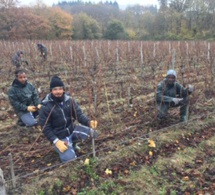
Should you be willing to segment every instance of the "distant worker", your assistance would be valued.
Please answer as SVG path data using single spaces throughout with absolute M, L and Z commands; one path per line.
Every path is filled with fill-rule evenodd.
M 167 116 L 167 112 L 170 107 L 176 107 L 180 106 L 180 122 L 184 122 L 188 120 L 188 112 L 187 108 L 188 100 L 188 95 L 189 95 L 193 92 L 193 88 L 194 89 L 192 85 L 188 85 L 188 86 L 189 87 L 185 88 L 176 81 L 177 75 L 176 76 L 176 71 L 172 70 L 168 70 L 167 74 L 165 79 L 158 84 L 156 96 L 158 112 L 158 116 L 157 116 L 159 120 L 165 119 Z
M 23 51 L 19 51 L 13 56 L 12 61 L 13 65 L 16 66 L 17 69 L 20 68 L 23 62 L 27 64 L 25 65 L 28 65 L 28 62 L 25 60 L 24 60 L 23 56 L 24 58 L 24 52 Z
M 47 58 L 47 50 L 46 46 L 40 43 L 37 44 L 38 49 L 41 54 L 41 56 L 45 61 Z
M 51 80 L 50 85 L 50 89 L 51 93 L 48 94 L 42 102 L 42 107 L 39 114 L 39 122 L 46 138 L 53 144 L 56 151 L 59 155 L 62 162 L 65 162 L 77 158 L 75 151 L 76 147 L 76 142 L 84 140 L 91 137 L 97 139 L 98 133 L 93 129 L 97 127 L 97 120 L 91 120 L 85 115 L 83 113 L 77 102 L 71 97 L 65 93 L 65 89 L 64 84 L 58 76 L 54 76 Z M 76 120 L 79 124 L 74 124 Z
M 36 116 L 38 116 L 38 111 L 41 107 L 40 100 L 37 92 L 35 88 L 31 83 L 27 81 L 27 78 L 25 70 L 23 70 L 19 69 L 15 71 L 15 78 L 10 89 L 9 88 L 8 94 L 9 100 L 16 114 L 18 115 L 19 119 L 17 123 L 18 125 L 23 126 L 33 126 L 37 124 Z

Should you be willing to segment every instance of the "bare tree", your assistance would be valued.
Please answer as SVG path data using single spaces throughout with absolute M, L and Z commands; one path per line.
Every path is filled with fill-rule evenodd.
M 19 0 L 0 0 L 0 8 L 8 8 L 15 7 L 19 4 Z

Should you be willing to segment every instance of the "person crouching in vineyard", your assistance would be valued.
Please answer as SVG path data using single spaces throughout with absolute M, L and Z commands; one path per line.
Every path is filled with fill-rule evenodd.
M 59 154 L 61 161 L 64 162 L 77 158 L 75 151 L 76 147 L 76 142 L 84 140 L 90 137 L 93 138 L 98 138 L 98 133 L 93 129 L 97 128 L 97 120 L 91 120 L 85 115 L 83 113 L 77 102 L 70 96 L 65 93 L 65 89 L 64 84 L 61 79 L 57 76 L 53 76 L 50 83 L 50 89 L 51 93 L 46 96 L 42 102 L 42 107 L 39 114 L 39 122 L 43 132 L 45 136 L 54 146 L 55 151 Z M 75 124 L 75 120 L 77 120 L 78 124 Z
M 38 111 L 41 107 L 40 100 L 37 92 L 35 88 L 31 83 L 27 81 L 27 78 L 25 70 L 24 70 L 19 69 L 15 71 L 15 78 L 10 89 L 9 88 L 8 94 L 9 100 L 16 114 L 18 115 L 19 119 L 17 123 L 18 125 L 23 126 L 32 126 L 37 125 L 37 121 L 36 118 L 38 115 Z
M 45 47 L 46 46 L 40 43 L 38 43 L 37 46 L 42 58 L 45 60 L 47 59 L 47 53 L 48 55 L 47 51 L 47 48 Z
M 24 52 L 23 51 L 19 51 L 13 56 L 12 61 L 13 65 L 17 67 L 15 68 L 19 69 L 21 66 L 23 62 L 27 65 L 28 65 L 28 63 L 25 59 L 24 61 L 23 55 L 24 57 Z
M 157 89 L 156 97 L 158 112 L 158 120 L 161 120 L 166 118 L 167 112 L 170 107 L 176 107 L 180 106 L 180 122 L 184 122 L 188 120 L 188 111 L 187 107 L 188 101 L 188 95 L 189 95 L 193 92 L 193 88 L 194 89 L 192 85 L 188 85 L 188 86 L 189 87 L 185 88 L 176 81 L 177 76 L 175 70 L 168 70 L 167 74 L 165 79 L 158 84 Z

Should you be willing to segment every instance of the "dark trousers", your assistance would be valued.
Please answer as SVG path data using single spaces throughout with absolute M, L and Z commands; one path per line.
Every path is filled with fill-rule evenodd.
M 180 121 L 186 121 L 188 120 L 187 105 L 188 101 L 187 100 L 183 100 L 183 102 L 178 105 L 175 106 L 174 103 L 162 103 L 162 102 L 157 104 L 158 113 L 158 117 L 159 119 L 163 119 L 166 118 L 167 113 L 169 108 L 178 107 L 180 106 Z

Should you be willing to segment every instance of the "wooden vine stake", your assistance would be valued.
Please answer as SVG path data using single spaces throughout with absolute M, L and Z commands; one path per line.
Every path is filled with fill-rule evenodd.
M 108 56 L 110 56 L 110 41 L 108 39 Z
M 97 82 L 95 76 L 93 76 L 93 91 L 94 95 L 93 93 L 94 97 L 94 112 L 97 116 L 97 103 L 98 95 L 97 86 Z M 100 60 L 100 58 L 99 53 L 97 48 L 95 48 L 97 56 L 98 61 L 97 59 L 98 63 Z
M 10 167 L 12 182 L 13 188 L 17 187 L 16 186 L 16 180 L 14 171 L 14 167 L 13 162 L 12 155 L 10 152 L 9 154 Z
M 93 157 L 95 158 L 96 157 L 95 146 L 95 140 L 92 136 L 92 147 Z
M 172 68 L 174 71 L 175 67 L 175 63 L 176 59 L 175 61 L 176 56 L 176 52 L 174 48 L 173 50 L 172 61 Z
M 142 74 L 141 72 L 142 77 L 143 79 L 144 75 L 144 67 L 143 54 L 143 47 L 142 42 L 141 40 L 140 53 L 141 67 Z
M 118 39 L 117 41 L 116 54 L 116 63 L 115 72 L 115 76 L 116 80 L 118 77 L 118 73 L 119 59 L 119 54 L 118 43 Z
M 70 52 L 71 62 L 73 62 L 73 50 L 71 45 L 70 47 Z
M 208 51 L 207 49 L 208 53 L 207 51 L 207 58 L 209 62 L 210 59 L 210 50 L 211 46 L 209 42 L 208 45 Z
M 52 45 L 50 43 L 50 55 L 53 56 L 52 53 Z
M 2 169 L 0 167 L 0 195 L 6 195 L 5 181 L 4 178 Z
M 156 56 L 156 43 L 154 43 L 153 48 L 153 58 L 157 57 Z
M 84 67 L 86 67 L 87 57 L 86 58 L 86 53 L 85 44 L 82 49 L 83 49 L 84 59 Z

